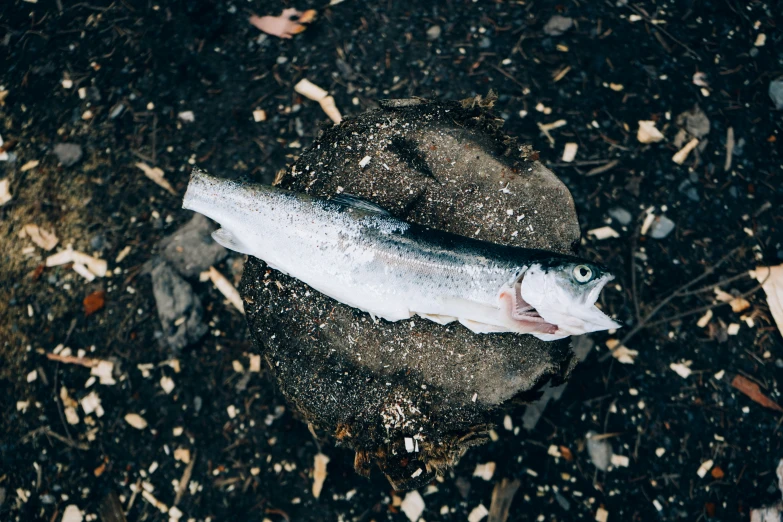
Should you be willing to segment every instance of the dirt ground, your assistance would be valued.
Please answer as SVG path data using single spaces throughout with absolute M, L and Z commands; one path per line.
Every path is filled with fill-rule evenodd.
M 454 471 L 420 490 L 425 520 L 478 520 L 501 479 L 520 480 L 507 520 L 654 520 L 749 520 L 751 509 L 781 500 L 775 470 L 783 454 L 783 344 L 762 292 L 745 273 L 757 266 L 783 263 L 782 115 L 769 95 L 770 83 L 783 75 L 783 18 L 775 1 L 498 1 L 284 3 L 276 1 L 116 1 L 8 0 L 0 5 L 0 184 L 7 179 L 12 197 L 0 209 L 0 432 L 0 520 L 92 520 L 404 520 L 414 497 L 396 496 L 379 472 L 367 480 L 354 474 L 352 453 L 316 442 L 265 372 L 250 371 L 255 353 L 242 318 L 210 281 L 187 277 L 202 305 L 206 335 L 181 350 L 165 344 L 146 263 L 158 253 L 157 243 L 191 219 L 180 203 L 193 164 L 218 175 L 270 183 L 330 123 L 318 103 L 299 96 L 292 87 L 303 77 L 328 90 L 345 118 L 376 108 L 378 98 L 461 99 L 494 90 L 507 133 L 532 146 L 573 192 L 584 235 L 581 254 L 611 267 L 618 279 L 604 291 L 604 306 L 627 325 L 622 331 L 592 335 L 594 345 L 557 400 L 551 400 L 536 423 L 523 404 L 497 413 L 496 441 L 469 451 Z M 285 6 L 319 11 L 315 22 L 289 40 L 266 35 L 248 23 L 250 14 L 277 15 Z M 108 263 L 106 276 L 89 281 L 68 263 L 46 267 L 46 258 L 68 246 Z M 312 470 L 319 451 L 330 458 L 321 496 L 314 499 Z M 241 274 L 242 257 L 231 254 L 215 267 L 236 285 Z M 56 235 L 58 242 L 49 252 L 33 241 L 31 224 Z M 663 138 L 653 143 L 639 142 L 639 121 L 653 121 Z M 161 168 L 172 190 L 156 185 L 138 165 Z M 625 358 L 611 357 L 606 346 L 629 335 Z M 746 298 L 717 306 L 719 289 Z M 695 147 L 680 164 L 672 158 L 695 138 Z M 476 465 L 494 462 L 494 472 L 474 477 Z M 574 160 L 563 157 L 567 142 L 578 146 Z M 589 234 L 608 225 L 618 237 Z M 255 110 L 265 110 L 266 120 L 254 122 Z M 112 364 L 88 368 L 87 359 Z M 676 289 L 705 275 L 685 292 Z M 608 468 L 600 460 L 615 455 Z

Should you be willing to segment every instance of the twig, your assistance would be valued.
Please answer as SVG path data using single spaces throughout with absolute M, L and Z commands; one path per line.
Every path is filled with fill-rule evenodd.
M 179 503 L 186 490 L 192 474 L 192 471 L 196 461 L 197 453 L 195 452 L 190 462 L 185 469 L 181 478 L 178 485 L 176 495 L 173 504 L 174 507 Z
M 67 356 L 51 353 L 46 354 L 47 359 L 56 361 L 68 364 L 75 364 L 91 368 L 98 366 L 101 360 L 83 357 Z
M 628 8 L 632 9 L 634 11 L 644 19 L 647 23 L 651 25 L 653 29 L 659 31 L 667 36 L 676 43 L 680 45 L 696 58 L 697 60 L 702 61 L 701 56 L 688 46 L 676 38 L 672 36 L 669 32 L 658 25 L 653 23 L 649 16 L 642 10 L 638 8 L 632 4 L 626 4 Z
M 599 359 L 601 363 L 611 357 L 614 352 L 624 346 L 637 333 L 648 326 L 651 319 L 665 306 L 675 298 L 681 296 L 690 288 L 715 272 L 718 268 L 732 257 L 742 247 L 736 247 L 727 254 L 712 266 L 707 268 L 702 274 L 677 289 L 662 300 L 655 306 L 651 312 L 635 325 L 617 345 Z

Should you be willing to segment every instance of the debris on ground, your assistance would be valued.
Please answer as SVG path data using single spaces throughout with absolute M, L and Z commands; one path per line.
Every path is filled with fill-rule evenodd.
M 572 18 L 559 15 L 553 15 L 546 23 L 543 29 L 545 33 L 550 36 L 561 36 L 571 28 L 574 23 Z
M 151 167 L 145 163 L 141 162 L 136 162 L 136 167 L 142 170 L 145 175 L 151 180 L 166 190 L 173 195 L 177 196 L 178 194 L 168 181 L 165 179 L 163 170 L 157 167 Z
M 172 350 L 179 350 L 190 344 L 199 340 L 207 331 L 207 327 L 202 321 L 203 309 L 199 298 L 192 289 L 191 285 L 175 272 L 165 261 L 159 260 L 150 271 L 153 293 L 163 333 L 162 338 Z
M 494 461 L 481 464 L 477 464 L 473 473 L 473 477 L 479 477 L 486 481 L 491 480 L 495 472 L 496 465 Z
M 244 306 L 240 294 L 230 281 L 217 270 L 214 267 L 210 266 L 207 275 L 208 278 L 223 295 L 240 313 L 244 314 Z
M 672 156 L 672 160 L 677 164 L 682 165 L 686 160 L 691 151 L 696 148 L 699 143 L 699 139 L 693 138 L 686 144 L 676 153 Z
M 336 124 L 341 123 L 342 117 L 335 104 L 334 98 L 325 90 L 306 79 L 301 79 L 294 87 L 295 91 L 311 100 L 319 102 L 323 110 L 332 121 Z
M 407 517 L 410 522 L 417 522 L 421 516 L 425 508 L 425 503 L 418 491 L 414 490 L 407 493 L 401 503 L 400 508 Z
M 508 518 L 510 509 L 515 495 L 521 484 L 521 482 L 517 479 L 512 480 L 504 478 L 494 486 L 492 494 L 490 507 L 488 517 L 488 522 L 506 522 Z
M 11 201 L 12 197 L 10 190 L 10 181 L 7 179 L 2 179 L 0 182 L 0 207 Z
M 732 381 L 732 386 L 747 396 L 755 402 L 765 407 L 779 412 L 783 412 L 783 406 L 781 406 L 762 392 L 760 386 L 756 383 L 741 375 L 736 375 Z
M 649 233 L 652 238 L 659 239 L 664 239 L 674 230 L 675 226 L 674 222 L 664 215 L 656 216 L 652 219 L 649 229 Z
M 59 143 L 54 146 L 53 151 L 59 162 L 64 167 L 71 167 L 80 161 L 83 155 L 83 151 L 80 145 L 72 143 Z
M 24 226 L 20 237 L 27 237 L 34 243 L 41 248 L 47 251 L 51 251 L 59 243 L 59 239 L 53 231 L 49 231 L 34 224 L 28 224 Z
M 279 16 L 261 16 L 253 15 L 249 18 L 249 22 L 258 29 L 266 33 L 280 38 L 289 39 L 307 29 L 306 25 L 315 19 L 317 12 L 312 9 L 302 12 L 294 8 L 288 8 L 283 10 Z
M 182 275 L 186 277 L 195 277 L 213 265 L 223 260 L 229 252 L 214 240 L 211 235 L 216 228 L 214 224 L 201 214 L 193 213 L 192 219 L 171 234 L 163 238 L 158 244 L 161 255 L 166 261 Z
M 324 482 L 327 476 L 327 465 L 330 461 L 329 457 L 324 454 L 319 452 L 314 458 L 313 478 L 312 493 L 315 498 L 319 498 L 321 493 Z
M 592 236 L 597 240 L 602 240 L 612 238 L 616 238 L 620 237 L 619 233 L 612 228 L 608 226 L 598 228 L 587 231 L 588 236 Z
M 659 142 L 664 139 L 664 135 L 656 128 L 656 121 L 640 120 L 638 123 L 637 139 L 640 143 L 647 144 Z
M 586 446 L 590 460 L 596 468 L 602 471 L 607 471 L 612 461 L 613 452 L 611 444 L 606 437 L 602 437 L 594 431 L 589 431 L 586 436 Z
M 781 265 L 766 267 L 758 267 L 750 273 L 751 277 L 756 279 L 761 284 L 765 292 L 768 306 L 779 332 L 783 335 L 783 264 Z

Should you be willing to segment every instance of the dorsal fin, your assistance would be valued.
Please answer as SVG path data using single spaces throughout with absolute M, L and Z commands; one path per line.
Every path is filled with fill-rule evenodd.
M 357 196 L 342 193 L 334 196 L 330 200 L 343 206 L 375 214 L 389 216 L 389 212 L 376 204 Z

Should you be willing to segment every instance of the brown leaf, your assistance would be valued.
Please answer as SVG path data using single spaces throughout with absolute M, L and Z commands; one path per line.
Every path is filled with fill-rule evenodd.
M 83 301 L 85 316 L 89 316 L 103 308 L 105 303 L 105 292 L 101 290 L 92 293 L 85 297 Z
M 749 397 L 755 402 L 765 407 L 779 412 L 783 412 L 783 408 L 761 392 L 759 385 L 740 375 L 736 375 L 732 382 L 732 386 Z
M 566 461 L 570 462 L 574 459 L 572 453 L 568 447 L 560 445 L 559 448 L 560 452 L 562 456 Z
M 716 466 L 712 468 L 711 473 L 712 477 L 717 480 L 722 479 L 725 475 L 725 474 L 722 469 L 718 466 Z

